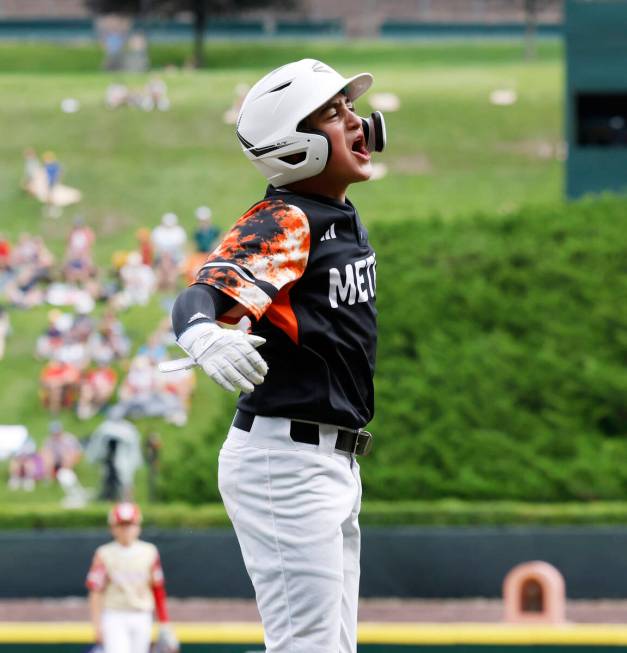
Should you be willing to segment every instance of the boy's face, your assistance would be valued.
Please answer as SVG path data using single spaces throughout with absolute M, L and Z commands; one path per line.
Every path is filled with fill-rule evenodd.
M 141 530 L 139 525 L 131 523 L 123 523 L 121 524 L 117 524 L 111 527 L 112 534 L 115 540 L 120 544 L 124 546 L 128 546 L 135 542 L 139 536 Z
M 331 155 L 324 170 L 317 177 L 320 181 L 324 181 L 331 188 L 346 188 L 349 184 L 369 179 L 372 173 L 372 165 L 370 159 L 370 154 L 367 150 L 361 120 L 355 113 L 352 101 L 347 98 L 343 93 L 338 93 L 332 99 L 310 115 L 307 121 L 308 127 L 323 131 L 328 137 L 331 143 Z

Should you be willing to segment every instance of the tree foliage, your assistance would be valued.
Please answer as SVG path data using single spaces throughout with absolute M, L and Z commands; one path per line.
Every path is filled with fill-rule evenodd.
M 83 0 L 89 10 L 98 14 L 116 13 L 144 17 L 154 15 L 171 16 L 184 12 L 192 13 L 194 24 L 194 59 L 197 67 L 201 67 L 204 62 L 203 46 L 204 42 L 204 34 L 208 19 L 216 16 L 236 14 L 246 10 L 270 7 L 293 7 L 298 0 Z

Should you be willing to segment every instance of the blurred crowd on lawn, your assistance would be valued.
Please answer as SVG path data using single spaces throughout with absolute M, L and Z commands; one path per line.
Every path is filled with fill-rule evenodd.
M 108 268 L 94 263 L 99 234 L 78 214 L 68 225 L 64 254 L 57 260 L 41 235 L 24 232 L 12 240 L 0 233 L 0 359 L 6 358 L 6 342 L 20 335 L 11 331 L 11 314 L 43 306 L 41 332 L 32 344 L 34 357 L 40 362 L 39 391 L 40 408 L 51 416 L 50 432 L 40 448 L 27 431 L 8 455 L 8 485 L 11 490 L 33 490 L 38 482 L 57 482 L 63 487 L 68 504 L 83 504 L 87 497 L 74 469 L 81 458 L 102 466 L 101 499 L 132 499 L 133 474 L 145 459 L 155 459 L 159 444 L 154 434 L 143 442 L 135 421 L 144 417 L 159 418 L 177 426 L 185 426 L 196 380 L 192 369 L 166 374 L 159 373 L 157 365 L 168 357 L 168 348 L 176 343 L 167 311 L 179 287 L 194 280 L 195 274 L 217 242 L 219 231 L 213 224 L 211 209 L 201 205 L 196 211 L 196 228 L 189 236 L 174 213 L 165 213 L 157 224 L 137 230 L 134 250 L 114 252 Z M 134 307 L 145 307 L 156 293 L 164 309 L 163 319 L 147 328 L 143 342 L 132 342 L 120 316 Z M 95 430 L 80 439 L 63 429 L 63 415 L 72 410 L 79 420 L 97 419 Z
M 62 487 L 66 506 L 81 506 L 94 494 L 84 489 L 75 468 L 82 459 L 101 467 L 102 482 L 97 498 L 109 500 L 133 500 L 133 478 L 140 465 L 147 464 L 151 473 L 157 469 L 161 443 L 157 430 L 141 434 L 137 420 L 148 418 L 181 427 L 185 426 L 196 381 L 193 369 L 163 374 L 157 368 L 175 342 L 168 311 L 180 287 L 192 282 L 220 235 L 208 206 L 197 207 L 195 228 L 188 234 L 174 213 L 165 213 L 159 221 L 136 230 L 133 249 L 114 253 L 108 266 L 97 265 L 98 231 L 79 214 L 70 219 L 68 209 L 82 201 L 81 190 L 64 184 L 64 166 L 53 151 L 38 152 L 32 146 L 23 151 L 22 191 L 42 203 L 42 220 L 53 219 L 60 231 L 66 230 L 63 256 L 55 257 L 41 234 L 24 232 L 12 239 L 0 233 L 0 362 L 7 357 L 7 341 L 20 341 L 20 334 L 11 332 L 11 314 L 40 307 L 41 331 L 32 343 L 32 355 L 39 363 L 39 408 L 50 417 L 48 436 L 35 438 L 23 424 L 0 424 L 0 460 L 8 459 L 8 488 L 13 491 L 32 491 L 40 484 L 58 483 Z M 109 110 L 169 111 L 171 107 L 166 82 L 154 74 L 141 88 L 113 82 L 105 89 L 104 106 Z M 140 35 L 120 40 L 119 25 L 113 25 L 106 49 L 109 69 L 147 70 L 147 51 Z M 120 316 L 148 305 L 155 295 L 164 310 L 163 318 L 145 329 L 142 342 L 133 342 Z M 233 104 L 223 115 L 225 124 L 234 124 L 248 87 L 239 83 L 234 90 Z M 85 432 L 77 436 L 64 428 L 64 419 L 71 411 L 74 423 L 85 422 Z M 61 102 L 61 111 L 73 114 L 81 109 L 79 100 L 68 97 Z M 149 494 L 155 494 L 155 474 L 149 473 Z M 246 330 L 250 324 L 245 317 L 237 327 Z

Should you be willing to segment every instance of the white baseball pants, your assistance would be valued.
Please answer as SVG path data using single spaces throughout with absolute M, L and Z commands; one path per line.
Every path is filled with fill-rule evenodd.
M 151 612 L 135 611 L 104 610 L 102 616 L 103 649 L 105 653 L 149 653 L 151 640 L 152 616 Z
M 253 584 L 265 634 L 266 653 L 356 653 L 360 542 L 358 519 L 361 497 L 359 466 L 352 455 L 334 450 L 338 427 L 320 425 L 320 445 L 297 443 L 290 438 L 290 419 L 257 416 L 249 433 L 232 426 L 219 455 L 219 489 L 239 542 L 246 567 Z

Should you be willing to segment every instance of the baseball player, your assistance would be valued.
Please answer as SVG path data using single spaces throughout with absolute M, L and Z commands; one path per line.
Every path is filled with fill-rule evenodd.
M 140 533 L 141 513 L 137 504 L 126 502 L 114 505 L 109 515 L 109 522 L 114 541 L 101 546 L 96 551 L 86 581 L 89 592 L 90 611 L 96 642 L 103 645 L 104 653 L 148 653 L 150 647 L 153 609 L 161 623 L 157 648 L 160 653 L 175 653 L 179 648 L 175 635 L 169 626 L 163 573 L 158 552 L 154 545 L 138 539 Z
M 320 61 L 306 59 L 285 65 L 265 76 L 250 90 L 239 113 L 236 132 L 245 154 L 270 182 L 264 197 L 243 214 L 202 266 L 194 284 L 177 296 L 172 317 L 178 343 L 190 357 L 164 364 L 162 370 L 197 364 L 224 389 L 241 391 L 236 415 L 219 457 L 219 489 L 236 532 L 264 626 L 266 653 L 355 653 L 360 543 L 358 516 L 362 492 L 356 456 L 369 452 L 371 437 L 363 428 L 373 416 L 373 379 L 376 339 L 376 263 L 366 230 L 345 192 L 350 184 L 367 180 L 371 174 L 371 151 L 384 149 L 385 126 L 380 112 L 365 120 L 356 115 L 353 103 L 372 84 L 372 75 L 363 73 L 347 79 Z M 220 327 L 216 321 L 235 323 L 245 314 L 254 321 L 250 333 Z

